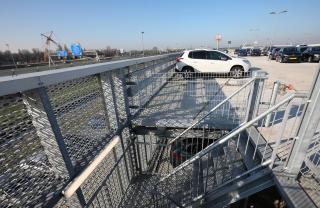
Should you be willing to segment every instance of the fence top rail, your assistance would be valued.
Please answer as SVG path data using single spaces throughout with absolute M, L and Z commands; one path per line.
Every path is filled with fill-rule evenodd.
M 173 53 L 169 54 L 161 55 L 146 57 L 138 58 L 101 63 L 79 66 L 50 70 L 39 72 L 30 73 L 13 76 L 6 76 L 0 77 L 0 96 L 11 94 L 19 92 L 33 89 L 54 84 L 65 81 L 88 76 L 125 67 L 161 59 L 166 58 L 180 54 L 181 53 Z

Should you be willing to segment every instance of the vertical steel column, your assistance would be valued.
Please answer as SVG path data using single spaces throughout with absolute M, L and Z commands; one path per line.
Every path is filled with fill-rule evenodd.
M 32 119 L 32 121 L 46 153 L 49 161 L 53 167 L 59 177 L 63 177 L 71 179 L 75 176 L 75 172 L 62 135 L 54 112 L 52 107 L 45 87 L 41 87 L 36 90 L 30 91 L 25 93 L 24 97 L 24 101 L 27 107 L 28 112 Z M 78 200 L 74 198 L 71 199 L 72 203 L 77 203 L 77 202 L 83 206 L 85 205 L 85 200 L 81 190 L 79 189 L 77 192 Z
M 266 72 L 262 71 L 254 71 L 253 70 L 252 75 L 255 79 L 254 83 L 253 84 L 249 95 L 247 109 L 245 120 L 245 122 L 249 121 L 250 120 L 256 116 L 258 112 L 258 107 L 260 103 L 262 92 L 263 87 L 264 83 L 264 80 L 267 79 L 267 75 Z
M 269 108 L 273 106 L 275 105 L 273 104 L 275 104 L 278 92 L 279 91 L 280 83 L 281 82 L 278 81 L 274 82 L 274 84 L 270 100 L 269 104 Z M 266 118 L 265 123 L 265 127 L 269 127 L 270 126 L 271 116 L 272 118 L 272 113 L 271 113 L 267 115 Z
M 192 189 L 191 191 L 192 199 L 194 199 L 203 194 L 204 192 L 204 183 L 205 183 L 203 175 L 204 173 L 203 162 L 202 158 L 200 158 L 193 162 L 192 167 L 192 180 L 191 178 Z M 199 206 L 198 204 L 195 206 Z M 193 205 L 192 207 L 194 207 Z
M 100 73 L 100 78 L 101 84 L 107 115 L 110 125 L 114 132 L 118 131 L 119 127 L 121 126 L 120 121 L 117 102 L 114 83 L 112 77 L 112 72 L 106 72 L 101 74 Z M 128 181 L 130 181 L 130 179 L 126 157 L 126 148 L 124 147 L 124 143 L 122 133 L 118 133 L 120 138 L 122 151 L 124 155 L 126 173 Z
M 59 141 L 60 143 L 64 143 L 63 140 L 61 133 L 59 133 L 59 137 L 56 137 L 48 117 L 47 113 L 44 108 L 42 101 L 39 94 L 37 90 L 33 90 L 24 93 L 23 100 L 27 108 L 28 113 L 31 117 L 34 128 L 35 127 L 37 134 L 40 139 L 42 145 L 49 161 L 53 169 L 57 176 L 64 177 L 68 178 L 69 176 L 68 171 L 73 171 L 70 158 L 67 156 L 68 163 L 66 163 L 64 158 L 67 154 L 66 149 L 64 144 L 62 146 L 63 151 L 60 151 Z
M 298 176 L 299 172 L 305 158 L 307 151 L 316 131 L 320 121 L 320 68 L 316 73 L 314 81 L 310 93 L 309 100 L 306 104 L 298 130 L 297 136 L 294 141 L 293 147 L 290 152 L 286 170 L 288 174 Z
M 124 70 L 127 70 L 129 74 L 130 70 L 130 67 L 126 67 L 128 68 L 121 69 L 118 73 L 118 78 L 121 84 L 121 86 L 124 102 L 124 106 L 126 115 L 129 134 L 130 139 L 131 137 L 131 133 L 132 125 L 131 121 L 132 117 L 131 116 L 129 100 L 128 96 L 127 92 L 128 93 L 126 82 L 126 76 L 124 72 Z M 124 155 L 124 159 L 126 167 L 126 170 L 128 174 L 126 155 Z M 122 144 L 124 149 L 124 145 L 122 141 L 121 146 Z M 123 138 L 121 135 L 121 139 L 123 142 Z M 131 156 L 130 159 L 133 159 Z M 130 178 L 127 179 L 130 181 Z M 133 157 L 136 158 L 136 156 Z M 131 145 L 130 143 L 129 145 Z
M 121 84 L 117 87 L 122 88 L 117 92 L 120 93 L 122 96 L 123 101 L 122 106 L 125 109 L 121 109 L 125 112 L 121 115 L 126 117 L 126 125 L 128 125 L 129 129 L 129 137 L 130 141 L 129 145 L 133 145 L 130 147 L 129 146 L 130 150 L 132 147 L 132 151 L 129 152 L 130 158 L 134 166 L 132 166 L 137 168 L 134 168 L 139 170 L 133 170 L 133 172 L 139 171 L 137 172 L 141 173 L 141 167 L 139 168 L 136 154 L 134 141 L 137 139 L 131 134 L 132 127 L 130 110 L 129 105 L 129 100 L 127 92 L 127 88 L 126 84 L 125 75 L 123 70 L 127 69 L 129 68 L 124 68 L 120 70 L 115 75 L 115 77 L 113 78 L 117 79 L 117 81 Z

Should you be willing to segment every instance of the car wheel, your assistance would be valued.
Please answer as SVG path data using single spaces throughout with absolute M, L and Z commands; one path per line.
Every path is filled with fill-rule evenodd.
M 240 66 L 235 66 L 229 71 L 231 72 L 231 76 L 236 79 L 238 79 L 242 77 L 243 77 L 244 71 L 242 67 Z
M 309 56 L 308 61 L 310 64 L 312 61 L 312 56 Z
M 184 67 L 182 71 L 183 73 L 183 77 L 186 79 L 190 79 L 194 78 L 194 69 L 192 67 L 186 66 L 188 67 Z

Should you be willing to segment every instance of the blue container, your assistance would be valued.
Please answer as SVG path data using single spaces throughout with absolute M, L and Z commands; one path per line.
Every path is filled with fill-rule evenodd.
M 82 52 L 80 44 L 72 44 L 71 47 L 71 52 L 74 57 L 77 57 L 82 56 Z
M 57 56 L 60 58 L 66 58 L 67 56 L 67 51 L 65 50 L 60 50 L 62 51 L 57 51 Z

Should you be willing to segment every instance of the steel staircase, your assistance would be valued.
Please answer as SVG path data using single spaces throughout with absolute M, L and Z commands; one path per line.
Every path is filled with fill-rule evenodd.
M 271 108 L 247 122 L 243 123 L 231 131 L 226 135 L 209 145 L 170 171 L 170 173 L 160 178 L 159 182 L 154 185 L 157 200 L 159 205 L 159 196 L 164 202 L 164 207 L 170 204 L 173 206 L 184 207 L 196 207 L 200 206 L 209 207 L 222 207 L 235 202 L 274 185 L 273 179 L 271 173 L 270 165 L 273 164 L 277 157 L 268 144 L 264 143 L 262 150 L 254 146 L 250 141 L 251 139 L 249 133 L 253 134 L 252 130 L 257 122 L 263 120 L 267 115 L 285 105 L 297 95 L 289 94 L 286 98 Z M 179 137 L 174 139 L 168 143 L 170 149 L 170 144 L 177 143 L 183 134 Z M 194 126 L 201 122 L 205 117 L 199 120 L 197 124 L 191 124 Z M 184 133 L 188 132 L 193 128 L 188 128 Z

